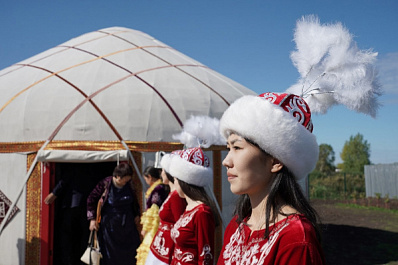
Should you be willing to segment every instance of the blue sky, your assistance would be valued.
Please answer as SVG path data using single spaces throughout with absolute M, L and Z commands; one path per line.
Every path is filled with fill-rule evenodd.
M 270 91 L 283 92 L 300 77 L 289 56 L 296 46 L 292 40 L 296 21 L 304 15 L 316 14 L 322 23 L 333 23 L 339 21 L 353 34 L 360 49 L 372 49 L 378 53 L 378 65 L 380 73 L 380 81 L 386 93 L 379 100 L 383 104 L 376 119 L 350 111 L 341 106 L 333 107 L 326 115 L 314 115 L 313 120 L 315 133 L 319 144 L 326 143 L 333 147 L 336 157 L 336 162 L 341 162 L 340 155 L 345 142 L 352 136 L 361 133 L 371 146 L 371 163 L 391 163 L 398 162 L 398 29 L 398 0 L 311 0 L 301 1 L 229 0 L 154 0 L 104 1 L 98 0 L 40 1 L 3 1 L 0 5 L 0 69 L 2 69 L 85 33 L 108 27 L 119 26 L 140 30 L 159 40 L 258 93 Z

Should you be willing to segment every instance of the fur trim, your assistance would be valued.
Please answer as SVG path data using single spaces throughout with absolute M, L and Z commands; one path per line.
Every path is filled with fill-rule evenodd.
M 191 184 L 198 186 L 203 187 L 211 183 L 213 175 L 211 168 L 198 165 L 192 163 L 176 155 L 171 158 L 170 165 L 170 172 L 169 172 L 172 176 L 185 182 Z
M 315 136 L 302 125 L 291 115 L 280 107 L 256 96 L 247 95 L 240 98 L 233 103 L 224 113 L 220 121 L 220 133 L 227 139 L 230 134 L 234 132 L 257 143 L 263 150 L 279 160 L 293 173 L 297 180 L 302 179 L 314 169 L 318 159 L 319 149 Z
M 173 155 L 169 154 L 165 154 L 162 158 L 160 164 L 162 169 L 164 169 L 168 174 L 169 172 L 171 157 Z

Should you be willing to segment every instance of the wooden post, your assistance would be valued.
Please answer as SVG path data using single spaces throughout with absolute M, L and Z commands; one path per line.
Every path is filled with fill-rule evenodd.
M 213 190 L 221 211 L 222 211 L 222 178 L 221 151 L 219 150 L 213 150 Z M 216 229 L 215 234 L 215 262 L 217 262 L 217 260 L 221 251 L 222 245 L 222 231 L 223 227 L 221 223 Z

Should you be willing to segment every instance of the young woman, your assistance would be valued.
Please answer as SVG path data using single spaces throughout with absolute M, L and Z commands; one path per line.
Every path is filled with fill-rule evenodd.
M 135 259 L 136 250 L 140 243 L 140 239 L 138 231 L 136 227 L 140 213 L 139 205 L 136 196 L 131 179 L 132 179 L 133 173 L 131 166 L 126 163 L 121 163 L 114 169 L 113 176 L 108 177 L 99 182 L 87 199 L 87 217 L 90 222 L 89 230 L 99 230 L 98 236 L 100 249 L 102 254 L 101 264 L 130 264 L 136 264 Z M 101 219 L 99 227 L 96 221 L 98 201 L 100 204 L 100 213 Z
M 325 264 L 323 253 L 320 243 L 320 233 L 317 225 L 319 221 L 318 216 L 303 194 L 297 181 L 303 179 L 315 166 L 318 156 L 318 147 L 315 137 L 312 133 L 312 126 L 310 110 L 304 100 L 296 95 L 288 94 L 265 93 L 257 97 L 253 96 L 244 96 L 232 104 L 226 111 L 220 121 L 220 130 L 226 139 L 229 152 L 223 163 L 226 168 L 231 191 L 235 194 L 240 195 L 235 211 L 235 215 L 227 227 L 224 236 L 224 244 L 217 264 L 238 264 L 242 265 L 257 264 Z
M 146 260 L 146 265 L 163 265 L 170 264 L 174 250 L 174 242 L 171 238 L 170 232 L 173 226 L 183 213 L 185 210 L 186 204 L 186 200 L 178 195 L 178 193 L 175 188 L 174 182 L 174 178 L 168 173 L 170 164 L 171 157 L 179 151 L 174 151 L 173 153 L 164 155 L 161 161 L 162 172 L 161 175 L 164 184 L 169 185 L 170 189 L 170 193 L 169 195 L 161 207 L 159 211 L 160 224 L 159 225 L 158 230 L 154 238 L 150 247 L 150 251 Z
M 162 183 L 162 179 L 160 175 L 161 169 L 150 166 L 143 171 L 144 178 L 149 187 L 145 194 L 146 202 L 146 209 L 143 213 L 141 219 L 142 229 L 141 234 L 144 238 L 141 244 L 137 250 L 137 265 L 144 265 L 154 236 L 158 229 L 159 221 L 159 209 L 167 197 L 168 195 L 168 187 Z
M 220 219 L 214 203 L 209 197 L 204 189 L 212 180 L 212 171 L 209 167 L 209 160 L 201 148 L 191 148 L 185 150 L 178 156 L 174 156 L 171 161 L 170 168 L 170 174 L 175 177 L 175 185 L 179 196 L 186 199 L 187 203 L 185 211 L 173 227 L 171 231 L 171 237 L 175 243 L 174 253 L 172 259 L 171 264 L 175 265 L 194 264 L 214 264 L 214 238 L 215 228 L 218 224 Z

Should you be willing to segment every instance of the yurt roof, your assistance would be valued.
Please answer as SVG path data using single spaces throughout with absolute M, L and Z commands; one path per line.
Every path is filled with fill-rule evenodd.
M 49 139 L 57 141 L 116 141 L 122 139 L 128 141 L 157 142 L 173 142 L 172 135 L 181 131 L 184 121 L 194 115 L 203 115 L 220 118 L 225 109 L 235 100 L 243 95 L 255 93 L 242 85 L 222 75 L 167 45 L 140 31 L 121 27 L 111 27 L 88 33 L 80 36 L 0 71 L 0 143 L 15 143 L 41 141 Z

